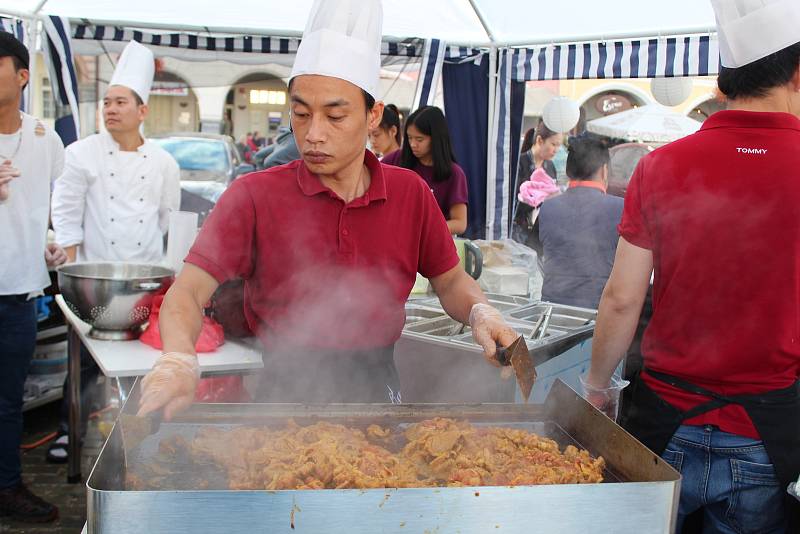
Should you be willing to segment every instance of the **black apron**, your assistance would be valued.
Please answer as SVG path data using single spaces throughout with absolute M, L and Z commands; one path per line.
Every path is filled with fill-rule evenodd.
M 686 420 L 729 404 L 739 404 L 744 408 L 758 432 L 784 491 L 800 475 L 800 380 L 788 388 L 756 394 L 728 396 L 718 394 L 671 375 L 646 369 L 649 376 L 677 388 L 710 398 L 710 401 L 684 412 L 663 400 L 637 375 L 630 406 L 620 425 L 654 452 L 661 455 L 678 427 Z M 792 529 L 800 526 L 800 504 L 785 492 L 787 515 Z
M 263 356 L 264 367 L 255 402 L 280 403 L 401 403 L 400 384 L 393 358 L 393 346 L 366 350 L 345 351 L 321 349 L 267 350 Z

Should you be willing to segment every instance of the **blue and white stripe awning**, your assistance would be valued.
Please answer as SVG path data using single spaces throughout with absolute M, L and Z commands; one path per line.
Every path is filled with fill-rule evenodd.
M 511 78 L 515 81 L 550 80 L 643 78 L 717 75 L 719 59 L 717 35 L 692 35 L 606 42 L 594 42 L 553 45 L 513 50 Z

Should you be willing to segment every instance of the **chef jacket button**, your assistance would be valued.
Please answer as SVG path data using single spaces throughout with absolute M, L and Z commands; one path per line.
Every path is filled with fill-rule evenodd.
M 141 242 L 138 242 L 137 245 L 140 246 L 141 246 Z
M 115 242 L 113 241 L 110 243 L 113 245 L 115 245 Z
M 146 160 L 147 156 L 145 153 L 143 156 Z
M 348 236 L 349 235 L 349 231 L 346 229 L 345 228 L 342 232 L 342 233 L 344 236 Z
M 139 220 L 140 224 L 143 224 L 143 220 L 141 219 Z
M 145 180 L 145 176 L 141 176 L 141 180 Z
M 113 221 L 114 223 L 115 219 L 113 217 L 110 219 L 112 223 Z
M 109 153 L 109 155 L 113 155 L 113 151 L 109 151 L 108 155 Z
M 140 202 L 143 202 L 143 198 L 140 198 Z
M 114 196 L 112 194 L 110 197 L 111 200 L 114 200 Z
M 115 176 L 115 175 L 112 171 L 110 174 L 111 177 Z

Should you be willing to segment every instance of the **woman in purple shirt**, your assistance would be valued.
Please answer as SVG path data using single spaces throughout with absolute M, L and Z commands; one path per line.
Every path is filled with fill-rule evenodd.
M 405 127 L 405 141 L 402 148 L 384 157 L 382 163 L 404 167 L 413 170 L 422 177 L 431 189 L 447 222 L 451 234 L 462 234 L 467 228 L 467 205 L 468 201 L 467 180 L 463 169 L 456 163 L 452 150 L 447 122 L 441 109 L 433 106 L 424 106 L 408 116 Z

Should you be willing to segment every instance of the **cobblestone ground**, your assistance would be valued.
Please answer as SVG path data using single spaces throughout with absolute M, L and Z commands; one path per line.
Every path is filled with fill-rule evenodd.
M 103 439 L 98 428 L 98 418 L 90 422 L 82 453 L 82 468 L 83 482 L 75 484 L 68 484 L 66 464 L 55 465 L 45 462 L 46 444 L 23 453 L 23 477 L 25 482 L 34 493 L 57 506 L 60 512 L 60 520 L 49 524 L 39 525 L 11 521 L 6 518 L 0 518 L 0 534 L 29 534 L 80 533 L 86 520 L 86 490 L 85 483 L 103 444 Z M 25 413 L 23 443 L 32 443 L 58 428 L 60 400 Z M 101 417 L 105 420 L 112 420 L 113 414 L 107 413 Z

